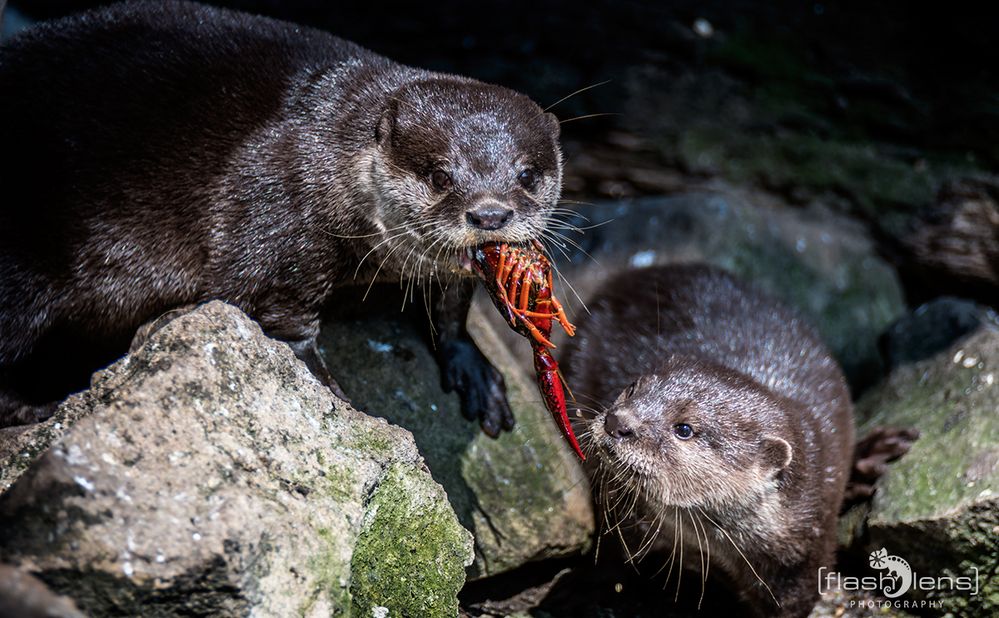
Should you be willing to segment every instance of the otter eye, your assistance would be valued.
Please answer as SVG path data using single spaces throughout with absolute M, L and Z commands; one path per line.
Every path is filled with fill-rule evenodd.
M 538 180 L 537 172 L 531 168 L 527 168 L 520 172 L 517 177 L 518 181 L 524 189 L 532 190 L 536 187 Z
M 676 436 L 677 437 L 682 440 L 686 440 L 690 438 L 694 435 L 694 431 L 692 427 L 688 424 L 684 423 L 679 423 L 673 426 L 673 431 Z
M 436 170 L 431 175 L 431 181 L 435 189 L 439 191 L 446 191 L 452 187 L 452 181 L 451 177 L 448 173 L 441 170 Z
M 637 385 L 637 381 L 635 381 L 628 386 L 625 392 L 625 398 L 629 398 L 633 395 Z

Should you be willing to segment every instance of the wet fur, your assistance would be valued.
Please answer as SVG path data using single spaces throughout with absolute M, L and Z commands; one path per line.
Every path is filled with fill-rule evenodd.
M 314 349 L 320 312 L 338 286 L 390 278 L 422 282 L 459 277 L 453 258 L 458 247 L 496 239 L 518 241 L 539 235 L 560 192 L 561 172 L 557 122 L 522 94 L 465 78 L 404 67 L 326 33 L 268 19 L 176 1 L 122 4 L 34 27 L 0 46 L 0 115 L 8 120 L 0 167 L 0 425 L 29 421 L 49 402 L 85 385 L 90 372 L 121 355 L 138 326 L 174 308 L 219 298 L 240 306 L 273 337 L 288 341 L 315 372 L 323 370 Z M 513 426 L 500 377 L 463 331 L 473 281 L 459 279 L 427 306 L 436 321 L 444 387 L 459 390 L 466 415 L 479 418 L 489 434 Z M 490 233 L 469 228 L 463 214 L 481 200 L 498 200 L 518 211 L 508 228 Z M 455 188 L 446 194 L 434 191 L 426 179 L 432 165 L 448 166 Z M 543 176 L 534 192 L 516 185 L 521 166 L 535 166 Z
M 589 304 L 591 315 L 580 321 L 577 336 L 570 344 L 562 366 L 578 397 L 602 414 L 578 426 L 590 455 L 608 529 L 613 527 L 632 554 L 658 555 L 657 561 L 644 561 L 679 572 L 681 544 L 684 567 L 703 574 L 707 569 L 738 592 L 758 615 L 806 616 L 816 600 L 816 569 L 833 564 L 837 516 L 852 456 L 853 426 L 850 398 L 841 371 L 813 330 L 796 314 L 718 270 L 699 266 L 669 266 L 630 271 L 610 281 Z M 634 433 L 613 438 L 604 428 L 608 414 Z M 691 424 L 696 435 L 680 441 L 673 432 L 677 423 Z

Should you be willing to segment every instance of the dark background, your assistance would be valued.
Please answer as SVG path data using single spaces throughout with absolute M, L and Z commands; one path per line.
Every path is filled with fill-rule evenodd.
M 710 177 L 762 188 L 800 206 L 818 199 L 861 219 L 879 241 L 880 250 L 898 267 L 913 305 L 947 292 L 997 305 L 995 262 L 984 272 L 957 272 L 919 257 L 933 248 L 910 246 L 914 229 L 948 218 L 938 205 L 956 192 L 994 200 L 999 193 L 993 174 L 999 162 L 999 13 L 992 3 L 825 2 L 742 0 L 617 1 L 573 2 L 562 0 L 409 3 L 394 5 L 372 2 L 340 3 L 315 0 L 219 0 L 219 4 L 323 28 L 404 63 L 467 75 L 521 90 L 545 106 L 587 86 L 605 82 L 552 108 L 562 120 L 595 114 L 563 125 L 563 139 L 567 160 L 565 197 L 584 200 L 670 194 Z M 12 0 L 8 28 L 23 23 L 21 18 L 47 19 L 101 3 L 83 0 Z M 984 241 L 999 243 L 997 223 L 984 221 L 993 234 Z
M 226 0 L 213 3 L 320 27 L 406 64 L 467 75 L 523 91 L 545 106 L 594 85 L 551 108 L 561 119 L 566 157 L 565 197 L 581 201 L 678 194 L 714 179 L 774 195 L 789 209 L 819 203 L 861 221 L 875 240 L 880 253 L 898 269 L 911 307 L 946 293 L 999 307 L 999 71 L 999 10 L 983 3 L 855 2 L 808 2 L 788 0 L 616 1 L 457 2 L 448 0 L 395 6 L 374 2 L 340 3 L 312 0 Z M 81 0 L 9 0 L 5 35 L 32 20 L 53 18 L 100 3 Z M 526 568 L 497 580 L 470 584 L 462 601 L 469 604 L 549 580 L 560 564 Z M 597 571 L 583 574 L 584 584 L 550 594 L 548 602 L 564 609 L 598 601 L 572 598 L 586 588 L 611 596 L 599 602 L 610 606 L 623 603 L 602 585 L 630 575 Z M 932 333 L 951 328 L 940 319 L 932 324 Z M 651 600 L 661 593 L 659 582 L 647 591 Z M 643 594 L 631 594 L 626 601 L 640 604 Z

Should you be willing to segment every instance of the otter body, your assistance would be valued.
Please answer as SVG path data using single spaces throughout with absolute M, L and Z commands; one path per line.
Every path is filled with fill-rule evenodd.
M 619 518 L 627 519 L 639 531 L 633 549 L 665 551 L 656 569 L 671 556 L 687 568 L 718 575 L 758 615 L 806 616 L 817 598 L 817 568 L 833 564 L 837 518 L 852 461 L 853 429 L 851 400 L 840 369 L 816 334 L 795 314 L 720 271 L 700 266 L 668 266 L 626 272 L 609 282 L 589 304 L 591 315 L 581 322 L 563 364 L 567 379 L 580 401 L 593 401 L 599 413 L 578 427 L 593 461 L 595 486 L 612 525 Z
M 173 309 L 217 298 L 236 304 L 259 322 L 269 335 L 287 341 L 314 372 L 335 387 L 315 348 L 320 312 L 339 286 L 389 279 L 419 282 L 456 278 L 431 304 L 444 387 L 460 391 L 464 412 L 492 435 L 513 425 L 500 376 L 473 344 L 464 326 L 474 280 L 459 267 L 465 248 L 490 240 L 518 242 L 538 236 L 560 194 L 561 172 L 557 121 L 522 94 L 469 79 L 405 67 L 323 32 L 273 20 L 179 1 L 122 4 L 34 27 L 0 46 L 0 115 L 6 123 L 0 159 L 0 425 L 36 420 L 70 391 L 85 386 L 91 372 L 122 354 L 137 327 Z

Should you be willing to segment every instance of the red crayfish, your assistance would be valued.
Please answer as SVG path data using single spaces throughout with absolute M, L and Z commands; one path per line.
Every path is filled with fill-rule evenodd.
M 473 263 L 495 305 L 514 330 L 531 341 L 538 384 L 546 406 L 563 435 L 580 459 L 585 460 L 568 418 L 562 377 L 557 363 L 550 351 L 554 346 L 549 339 L 553 320 L 557 320 L 569 336 L 574 336 L 575 328 L 568 320 L 561 305 L 553 295 L 551 264 L 543 254 L 540 244 L 536 240 L 531 248 L 517 247 L 491 242 L 478 247 L 474 252 Z

